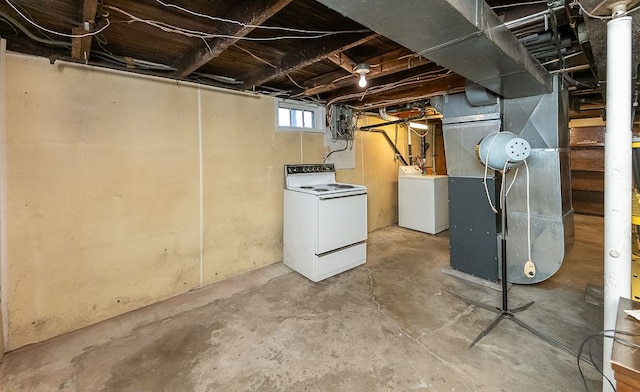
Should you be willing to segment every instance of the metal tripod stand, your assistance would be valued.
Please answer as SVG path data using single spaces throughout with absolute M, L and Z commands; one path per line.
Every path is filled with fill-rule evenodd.
M 502 203 L 501 214 L 501 227 L 502 231 L 501 246 L 501 269 L 502 275 L 501 279 L 502 297 L 502 307 L 491 306 L 482 302 L 465 298 L 452 292 L 448 292 L 455 297 L 466 303 L 499 314 L 472 342 L 469 347 L 472 347 L 484 337 L 504 319 L 508 319 L 516 323 L 525 329 L 546 342 L 576 356 L 577 352 L 558 341 L 546 335 L 532 327 L 516 317 L 515 313 L 523 311 L 529 308 L 534 302 L 534 300 L 516 308 L 509 308 L 508 303 L 507 268 L 506 218 L 506 196 L 501 192 Z

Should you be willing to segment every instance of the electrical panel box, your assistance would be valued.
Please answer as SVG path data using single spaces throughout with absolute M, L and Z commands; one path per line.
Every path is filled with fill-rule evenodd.
M 353 111 L 349 107 L 338 105 L 334 105 L 331 107 L 330 118 L 331 118 L 330 127 L 332 137 L 332 141 L 343 140 L 353 140 L 354 136 L 354 132 L 356 124 L 353 118 Z

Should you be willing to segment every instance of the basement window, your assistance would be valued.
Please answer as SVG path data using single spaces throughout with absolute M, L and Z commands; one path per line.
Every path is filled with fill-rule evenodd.
M 277 131 L 312 132 L 325 132 L 325 110 L 324 106 L 292 100 L 276 99 L 276 109 Z

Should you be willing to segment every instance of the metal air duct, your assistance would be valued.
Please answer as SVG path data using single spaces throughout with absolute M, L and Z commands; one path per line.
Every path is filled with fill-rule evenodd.
M 426 2 L 422 0 L 405 0 L 401 1 L 379 0 L 317 0 L 321 3 L 427 58 L 481 85 L 499 95 L 508 98 L 515 98 L 550 93 L 553 89 L 551 76 L 538 61 L 534 59 L 491 9 L 481 0 L 433 0 Z
M 527 176 L 521 170 L 513 186 L 507 217 L 509 225 L 509 236 L 507 244 L 508 276 L 510 282 L 520 284 L 538 283 L 550 277 L 558 271 L 565 256 L 573 246 L 575 234 L 570 182 L 568 112 L 568 90 L 563 86 L 560 78 L 554 78 L 554 93 L 537 96 L 503 100 L 503 127 L 527 140 L 531 144 L 532 151 L 528 160 L 529 166 L 530 207 L 526 201 Z M 531 226 L 532 255 L 537 271 L 534 279 L 525 274 L 525 265 L 528 259 L 527 252 L 527 232 L 528 220 Z
M 553 93 L 503 100 L 494 105 L 472 106 L 464 93 L 431 99 L 432 105 L 444 114 L 443 127 L 449 176 L 451 264 L 452 268 L 490 280 L 497 279 L 497 250 L 495 226 L 483 226 L 496 217 L 490 210 L 487 198 L 493 199 L 494 184 L 493 171 L 488 171 L 488 179 L 484 181 L 486 167 L 476 158 L 475 146 L 483 138 L 502 129 L 513 133 L 530 143 L 531 154 L 527 160 L 530 179 L 522 167 L 509 193 L 507 215 L 508 231 L 507 244 L 508 280 L 513 283 L 522 284 L 538 283 L 547 279 L 557 272 L 574 241 L 573 207 L 571 203 L 570 182 L 568 122 L 567 118 L 568 92 L 557 75 L 552 79 Z M 533 260 L 536 266 L 536 276 L 527 276 L 525 267 L 528 260 L 528 229 L 529 225 Z M 514 180 L 515 170 L 506 175 L 508 185 Z M 527 181 L 530 189 L 530 203 L 527 203 Z M 474 205 L 473 211 L 464 208 Z

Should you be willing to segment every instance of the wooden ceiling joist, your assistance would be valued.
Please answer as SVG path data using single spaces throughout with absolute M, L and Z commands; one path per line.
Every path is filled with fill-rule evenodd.
M 467 79 L 456 74 L 452 73 L 436 80 L 426 81 L 423 83 L 380 92 L 368 94 L 363 99 L 358 99 L 357 104 L 353 106 L 358 110 L 365 110 L 376 109 L 387 106 L 413 102 L 440 95 L 447 93 L 463 92 Z M 339 97 L 328 97 L 329 102 L 340 103 L 341 101 Z
M 86 26 L 76 27 L 72 29 L 72 35 L 81 35 L 92 32 L 95 27 L 95 18 L 98 4 L 98 0 L 83 0 L 82 20 L 80 21 Z M 91 35 L 84 37 L 76 37 L 72 38 L 72 59 L 79 61 L 88 62 L 92 43 L 92 36 Z
M 183 78 L 189 75 L 219 55 L 229 47 L 248 34 L 255 29 L 255 26 L 260 25 L 277 13 L 283 8 L 289 4 L 292 0 L 251 0 L 238 4 L 226 18 L 240 22 L 242 24 L 229 24 L 217 32 L 221 35 L 229 36 L 232 38 L 216 38 L 197 46 L 187 53 L 175 63 L 176 75 L 179 78 Z
M 367 79 L 371 80 L 384 76 L 432 63 L 423 57 L 417 57 L 411 54 L 407 54 L 406 49 L 399 49 L 385 54 L 368 59 L 364 62 L 371 66 L 371 70 L 367 75 Z M 328 74 L 322 75 L 308 81 L 305 85 L 309 86 L 305 91 L 304 95 L 311 96 L 324 93 L 354 84 L 355 78 L 344 78 L 344 72 L 338 70 Z M 352 73 L 352 69 L 348 71 Z
M 261 85 L 271 80 L 284 76 L 289 73 L 295 71 L 339 53 L 362 44 L 378 37 L 378 33 L 354 33 L 337 36 L 332 36 L 321 39 L 313 40 L 307 46 L 304 51 L 291 53 L 283 58 L 276 69 L 270 68 L 265 68 L 263 72 L 253 73 L 245 76 L 243 87 L 246 88 Z
M 447 89 L 438 78 L 449 71 L 389 38 L 382 36 L 317 0 L 70 0 L 15 0 L 27 14 L 19 18 L 11 2 L 0 1 L 0 14 L 4 15 L 4 23 L 0 23 L 0 36 L 7 40 L 7 50 L 48 58 L 52 61 L 61 59 L 166 78 L 185 80 L 225 88 L 250 90 L 295 99 L 311 97 L 328 103 L 333 100 L 356 107 L 363 104 L 372 105 L 377 100 L 385 104 L 414 99 Z M 556 9 L 559 33 L 565 38 L 570 36 L 573 43 L 563 58 L 563 71 L 580 83 L 571 83 L 569 94 L 573 101 L 572 116 L 596 115 L 604 105 L 602 92 L 593 71 L 595 37 L 587 19 L 588 44 L 578 45 L 574 23 L 583 23 L 584 17 L 575 6 L 567 15 Z M 510 22 L 532 18 L 537 21 L 523 25 L 513 24 L 507 26 L 516 37 L 545 34 L 547 30 L 537 12 L 549 9 L 546 5 L 533 5 L 516 0 L 485 0 L 504 21 Z M 360 62 L 369 65 L 366 88 L 359 87 L 353 71 Z M 42 36 L 29 22 L 64 35 L 71 32 L 74 38 L 64 40 L 53 35 Z M 543 63 L 547 70 L 558 73 L 562 58 L 556 55 Z M 108 15 L 112 25 L 100 32 L 100 46 L 90 35 L 104 27 Z M 446 75 L 453 89 L 460 88 L 460 81 L 451 75 Z M 268 28 L 292 29 L 292 34 L 265 30 Z M 526 48 L 533 53 L 536 45 L 526 44 Z M 455 33 L 456 26 L 450 26 L 450 33 Z
M 327 59 L 331 61 L 335 64 L 339 66 L 348 72 L 352 73 L 357 64 L 356 62 L 343 53 L 335 53 L 330 56 Z

